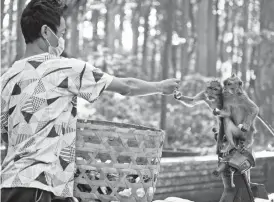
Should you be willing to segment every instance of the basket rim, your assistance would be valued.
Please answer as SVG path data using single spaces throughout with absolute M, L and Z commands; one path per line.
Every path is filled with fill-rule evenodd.
M 149 127 L 141 125 L 131 124 L 127 123 L 123 123 L 107 121 L 92 120 L 88 119 L 77 119 L 77 123 L 89 123 L 99 125 L 105 125 L 118 127 L 125 128 L 132 128 L 140 130 L 149 130 L 151 131 L 164 133 L 164 131 L 160 129 Z

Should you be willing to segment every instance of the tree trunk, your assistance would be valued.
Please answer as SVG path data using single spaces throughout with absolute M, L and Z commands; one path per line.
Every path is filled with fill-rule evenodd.
M 7 44 L 7 48 L 8 52 L 7 50 L 8 62 L 8 67 L 10 67 L 13 59 L 13 53 L 12 55 L 13 47 L 13 42 L 12 38 L 13 32 L 13 22 L 14 24 L 13 16 L 13 12 L 14 0 L 10 0 L 9 9 L 8 14 L 9 12 L 9 23 L 8 27 L 9 33 L 9 39 Z
M 145 7 L 144 16 L 144 39 L 142 53 L 142 69 L 144 74 L 147 75 L 147 65 L 148 67 L 147 62 L 148 62 L 147 60 L 147 56 L 148 52 L 147 49 L 148 49 L 147 45 L 149 34 L 149 21 L 150 9 L 151 5 L 150 4 Z
M 171 52 L 172 32 L 173 12 L 173 0 L 167 1 L 164 0 L 160 2 L 163 3 L 165 8 L 165 14 L 166 18 L 163 22 L 164 27 L 166 34 L 166 40 L 165 40 L 162 58 L 162 79 L 167 79 L 168 77 L 169 67 L 171 56 Z M 161 101 L 161 115 L 160 128 L 164 130 L 166 129 L 166 122 L 167 108 L 166 104 L 167 104 L 166 96 L 162 96 Z M 165 142 L 167 145 L 168 143 L 167 138 Z
M 234 55 L 238 54 L 237 53 L 237 47 L 235 45 L 235 35 L 234 31 L 235 25 L 235 17 L 233 11 L 230 9 L 229 8 L 230 12 L 230 29 L 232 34 L 231 47 L 231 51 L 230 58 L 232 65 L 232 73 L 237 73 L 237 62 L 236 64 L 233 60 Z
M 181 22 L 182 24 L 181 37 L 185 39 L 186 42 L 181 45 L 181 80 L 183 79 L 184 75 L 186 75 L 188 71 L 188 66 L 189 62 L 188 55 L 188 38 L 189 40 L 188 33 L 188 29 L 187 24 L 189 21 L 189 11 L 192 12 L 188 9 L 190 9 L 190 0 L 181 0 L 181 9 L 183 13 L 181 16 L 182 16 Z
M 242 53 L 243 51 L 242 60 L 242 69 L 241 67 L 242 73 L 242 80 L 245 87 L 247 80 L 247 78 L 246 78 L 248 63 L 248 56 L 247 58 L 248 50 L 247 52 L 248 48 L 247 39 L 244 35 L 243 38 L 243 46 Z M 244 16 L 243 25 L 244 33 L 247 33 L 248 31 L 249 13 L 249 0 L 245 0 L 247 1 L 244 1 L 243 10 L 244 8 L 243 15 Z
M 153 42 L 153 48 L 151 56 L 152 57 L 151 61 L 151 65 L 150 78 L 151 81 L 154 81 L 155 77 L 156 69 L 156 61 L 157 47 L 157 43 L 155 42 Z
M 107 46 L 112 53 L 115 51 L 115 44 L 116 34 L 115 21 L 115 17 L 116 15 L 119 11 L 120 6 L 118 5 L 116 1 L 113 2 L 108 4 L 106 4 L 107 11 L 106 16 L 107 14 L 107 20 L 106 24 L 107 28 L 106 33 Z
M 23 9 L 25 5 L 25 0 L 18 0 L 17 3 L 17 22 L 16 31 L 17 35 L 16 46 L 16 51 L 17 51 L 15 60 L 18 60 L 23 57 L 25 50 L 25 45 L 24 38 L 22 32 L 20 23 L 21 17 L 23 10 Z
M 228 0 L 225 0 L 224 10 L 226 14 L 224 22 L 225 23 L 223 27 L 223 30 L 221 32 L 220 37 L 218 41 L 219 41 L 219 47 L 218 54 L 221 62 L 223 63 L 225 61 L 224 52 L 225 54 L 224 45 L 224 39 L 225 35 L 228 30 L 229 18 L 229 4 Z
M 196 1 L 195 3 L 190 0 L 189 1 L 189 12 L 188 10 L 189 16 L 189 21 L 191 25 L 190 32 L 190 37 L 188 37 L 193 39 L 193 42 L 191 46 L 188 45 L 188 50 L 189 48 L 188 55 L 188 60 L 189 62 L 193 54 L 195 54 L 196 51 L 197 53 L 197 40 L 196 23 L 194 14 L 195 12 L 195 7 Z M 189 69 L 188 70 L 187 68 L 185 73 L 186 75 Z M 196 64 L 198 62 L 195 62 L 195 66 Z M 188 41 L 187 42 L 188 44 Z M 197 56 L 196 57 L 197 59 Z
M 177 64 L 178 66 L 177 58 L 179 46 L 175 45 L 171 45 L 171 56 L 170 65 L 172 68 L 173 69 L 172 74 L 173 78 L 176 78 L 177 70 Z
M 92 11 L 92 16 L 93 32 L 93 39 L 92 39 L 94 43 L 93 44 L 93 51 L 97 51 L 98 40 L 99 38 L 98 33 L 98 29 L 97 25 L 98 26 L 100 11 L 96 9 Z
M 207 76 L 214 77 L 216 77 L 216 73 L 217 73 L 216 69 L 217 53 L 216 33 L 216 15 L 213 14 L 213 10 L 212 8 L 216 9 L 216 1 L 211 0 L 209 1 L 208 2 L 208 10 L 207 8 L 208 14 L 208 29 L 207 38 L 208 36 L 207 43 L 207 50 L 208 54 L 207 59 L 207 66 L 208 72 Z
M 120 19 L 119 30 L 118 35 L 119 47 L 123 47 L 122 39 L 122 35 L 124 30 L 124 26 L 125 10 L 125 3 L 123 0 L 123 2 L 120 9 Z
M 104 29 L 105 33 L 104 44 L 105 47 L 108 47 L 108 38 L 109 32 L 108 31 L 109 17 L 110 17 L 108 13 L 109 11 L 107 8 L 107 12 L 105 14 L 105 21 L 104 25 L 105 23 L 104 27 L 105 25 Z
M 133 55 L 137 56 L 138 52 L 138 44 L 139 34 L 140 34 L 138 29 L 140 24 L 140 18 L 141 8 L 142 0 L 138 0 L 137 2 L 137 6 L 133 12 L 132 15 L 132 24 L 133 40 L 133 45 L 132 49 Z
M 75 58 L 78 57 L 79 51 L 79 31 L 78 27 L 79 19 L 79 13 L 80 1 L 76 3 L 72 11 L 71 20 L 71 36 L 70 43 L 71 41 L 70 51 L 70 55 Z
M 205 76 L 208 74 L 207 71 L 208 51 L 207 47 L 208 33 L 208 14 L 209 2 L 211 1 L 205 1 L 203 0 L 199 2 L 197 14 L 197 21 L 196 19 L 197 25 L 197 54 L 196 71 Z
M 260 113 L 263 118 L 269 123 L 273 126 L 274 124 L 274 111 L 273 107 L 274 103 L 274 87 L 273 89 L 274 83 L 274 72 L 273 70 L 274 66 L 272 61 L 274 61 L 274 57 L 272 53 L 274 46 L 270 39 L 264 37 L 258 47 L 258 52 L 259 52 L 257 60 L 258 67 L 256 73 L 256 77 L 255 92 L 258 96 L 259 100 L 257 103 L 261 103 L 260 108 Z M 260 0 L 260 29 L 263 30 L 273 32 L 274 30 L 273 26 L 274 22 L 274 2 L 267 0 Z M 264 128 L 259 132 L 263 132 L 266 134 L 270 134 Z M 269 137 L 274 138 L 271 136 L 267 136 Z
M 108 20 L 107 27 L 108 31 L 107 40 L 107 46 L 110 50 L 114 52 L 115 51 L 115 47 L 114 43 L 115 44 L 114 40 L 115 40 L 115 12 L 114 14 L 112 6 L 107 6 L 108 13 L 107 11 L 108 16 Z
M 4 4 L 5 6 L 4 2 L 5 4 L 5 0 L 1 0 L 1 30 L 3 30 L 3 20 L 5 15 L 4 10 Z
M 64 35 L 66 41 L 65 46 L 65 51 L 68 52 L 69 52 L 70 45 L 71 31 L 71 22 L 70 24 L 71 19 L 70 18 L 72 17 L 66 16 L 65 17 L 66 25 L 66 29 Z
M 82 0 L 81 3 L 79 15 L 79 21 L 78 19 L 80 26 L 78 34 L 79 32 L 79 53 L 81 53 L 83 49 L 84 51 L 85 45 L 85 43 L 83 33 L 82 31 L 80 32 L 83 28 L 83 22 L 82 24 L 84 17 L 85 19 L 85 15 L 87 12 L 87 0 Z M 82 58 L 83 57 L 85 56 L 81 54 Z

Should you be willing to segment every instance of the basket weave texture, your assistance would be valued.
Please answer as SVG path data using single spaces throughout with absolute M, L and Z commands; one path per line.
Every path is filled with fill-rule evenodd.
M 162 130 L 127 124 L 109 122 L 84 120 L 78 120 L 77 127 L 76 156 L 77 171 L 75 175 L 74 195 L 79 198 L 84 202 L 98 201 L 105 202 L 151 202 L 156 189 L 156 183 L 160 168 L 160 161 L 165 134 Z

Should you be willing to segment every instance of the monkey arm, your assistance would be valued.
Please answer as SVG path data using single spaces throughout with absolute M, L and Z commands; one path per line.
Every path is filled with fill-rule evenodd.
M 245 99 L 244 106 L 246 110 L 247 114 L 243 122 L 243 125 L 242 130 L 245 131 L 249 131 L 251 126 L 259 112 L 259 108 L 258 107 L 252 100 L 247 97 Z
M 225 118 L 229 118 L 231 115 L 231 110 L 226 109 L 220 110 L 214 109 L 213 114 L 217 116 Z
M 204 92 L 201 92 L 196 95 L 197 96 L 191 97 L 185 96 L 180 93 L 181 92 L 176 92 L 174 95 L 175 99 L 179 100 L 181 103 L 188 107 L 193 107 L 197 105 L 201 104 L 205 102 L 205 97 Z
M 218 167 L 218 168 L 213 171 L 213 176 L 214 174 L 217 178 L 220 174 L 221 173 L 228 167 L 227 163 L 223 162 L 221 162 Z

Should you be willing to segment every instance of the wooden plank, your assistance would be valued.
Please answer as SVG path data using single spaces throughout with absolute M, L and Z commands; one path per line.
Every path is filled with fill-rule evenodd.
M 189 191 L 181 191 L 169 193 L 165 193 L 161 194 L 157 193 L 157 189 L 156 188 L 156 193 L 153 199 L 153 200 L 157 200 L 164 199 L 171 196 L 182 198 L 197 202 L 218 202 L 221 197 L 222 191 L 223 193 L 223 188 L 215 188 L 213 189 L 204 189 Z
M 221 178 L 219 176 L 218 178 L 212 175 L 198 175 L 196 176 L 189 176 L 177 178 L 161 178 L 157 180 L 157 188 L 162 187 L 174 186 L 185 185 L 192 185 L 204 183 L 208 183 L 215 182 L 222 183 L 221 180 Z
M 174 158 L 174 162 L 171 158 L 169 161 L 164 160 L 161 164 L 161 171 L 157 181 L 156 192 L 153 200 L 164 199 L 171 196 L 178 197 L 191 200 L 197 202 L 218 202 L 220 198 L 223 191 L 223 185 L 220 177 L 216 178 L 211 174 L 212 170 L 216 168 L 218 162 L 213 160 L 203 161 L 202 158 L 196 158 L 196 160 L 192 161 L 188 158 Z M 256 160 L 256 167 L 251 169 L 251 181 L 255 183 L 265 184 L 266 188 L 269 193 L 273 192 L 274 187 L 268 186 L 273 184 L 274 182 L 273 178 L 274 174 L 274 156 L 270 156 L 266 157 L 261 157 Z

